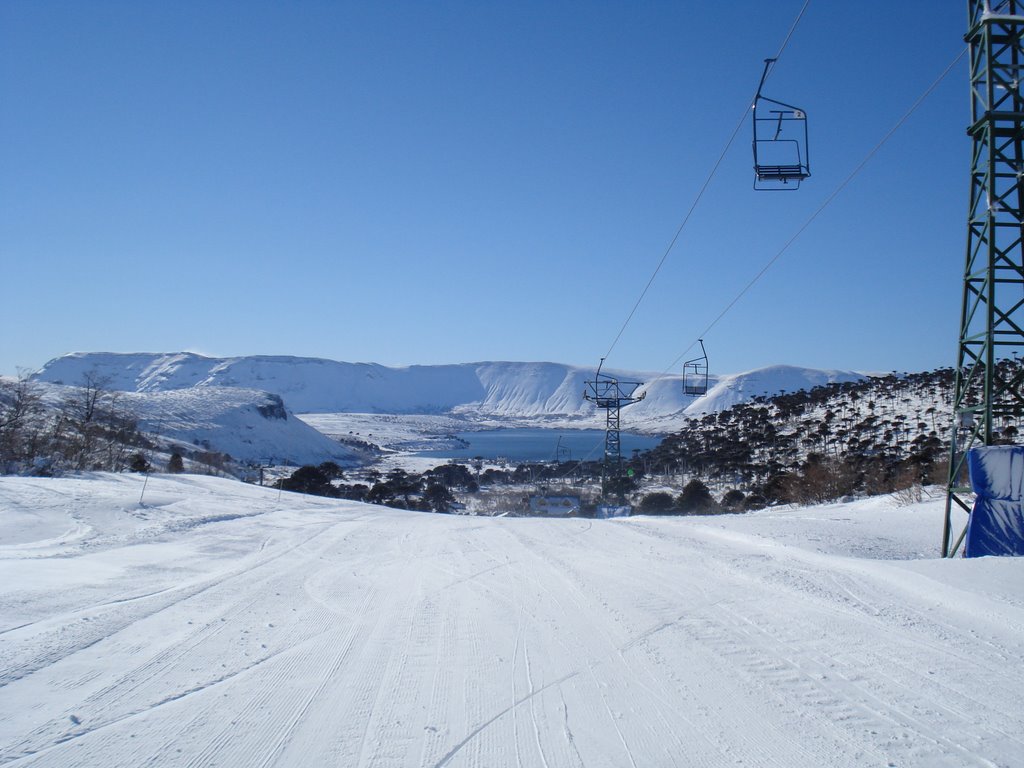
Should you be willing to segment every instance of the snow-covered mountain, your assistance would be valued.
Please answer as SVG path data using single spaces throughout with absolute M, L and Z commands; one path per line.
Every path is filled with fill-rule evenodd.
M 74 353 L 48 362 L 36 376 L 37 380 L 75 385 L 88 375 L 99 377 L 111 389 L 140 393 L 228 387 L 269 392 L 281 396 L 288 407 L 298 413 L 458 414 L 473 417 L 542 421 L 551 418 L 598 420 L 594 406 L 583 398 L 586 382 L 594 377 L 594 369 L 547 362 L 486 362 L 429 366 L 388 367 L 369 363 L 352 363 L 310 358 L 271 356 L 211 358 L 191 353 L 157 354 Z M 605 369 L 607 373 L 625 380 L 644 381 L 645 400 L 629 408 L 630 423 L 652 431 L 672 429 L 682 417 L 722 410 L 757 395 L 804 389 L 830 382 L 860 380 L 865 376 L 852 371 L 808 369 L 790 366 L 775 366 L 738 374 L 712 377 L 708 396 L 696 400 L 683 394 L 679 375 Z

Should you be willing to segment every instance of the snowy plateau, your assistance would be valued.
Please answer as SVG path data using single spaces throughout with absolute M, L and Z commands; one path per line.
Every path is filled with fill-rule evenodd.
M 328 460 L 357 463 L 360 446 L 400 452 L 412 447 L 423 448 L 451 433 L 489 428 L 536 427 L 555 429 L 604 428 L 604 414 L 583 398 L 586 382 L 594 377 L 595 369 L 554 363 L 492 362 L 394 368 L 368 363 L 351 363 L 309 358 L 259 356 L 215 359 L 191 353 L 155 354 L 75 353 L 51 360 L 32 378 L 40 384 L 78 386 L 89 376 L 109 389 L 132 394 L 130 402 L 143 430 L 186 442 L 199 442 L 242 461 L 307 463 Z M 678 429 L 686 418 L 725 409 L 759 395 L 773 395 L 829 383 L 861 380 L 865 375 L 851 371 L 819 370 L 781 365 L 733 375 L 710 376 L 708 396 L 697 399 L 683 395 L 679 375 L 613 370 L 606 371 L 622 380 L 641 381 L 644 399 L 623 413 L 623 430 L 661 435 Z M 256 417 L 268 394 L 281 398 L 287 411 L 300 416 L 282 421 Z M 196 423 L 189 424 L 188 413 L 196 413 Z
M 1024 558 L 939 559 L 936 555 L 942 500 L 899 506 L 887 495 L 843 504 L 705 517 L 589 519 L 487 518 L 409 512 L 276 491 L 211 476 L 93 474 L 62 478 L 0 477 L 0 766 L 295 766 L 541 767 L 770 766 L 781 768 L 865 766 L 1019 766 L 1024 764 Z

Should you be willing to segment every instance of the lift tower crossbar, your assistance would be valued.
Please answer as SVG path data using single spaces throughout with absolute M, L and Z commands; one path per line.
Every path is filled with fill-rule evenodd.
M 978 445 L 990 445 L 998 440 L 997 420 L 1017 419 L 1024 411 L 1022 367 L 1015 360 L 1024 349 L 1024 97 L 1020 86 L 1024 73 L 1024 1 L 1004 0 L 994 12 L 988 0 L 968 0 L 969 29 L 965 39 L 969 46 L 972 119 L 967 132 L 972 141 L 970 194 L 957 365 L 955 370 L 953 426 L 941 555 L 955 556 L 967 529 L 955 533 L 953 516 L 971 512 L 971 489 L 965 474 L 968 449 Z

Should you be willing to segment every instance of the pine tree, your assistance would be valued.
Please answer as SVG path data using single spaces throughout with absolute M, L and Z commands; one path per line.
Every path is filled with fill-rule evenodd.
M 179 452 L 175 451 L 171 455 L 167 465 L 167 470 L 169 473 L 176 474 L 183 473 L 185 469 L 182 456 Z

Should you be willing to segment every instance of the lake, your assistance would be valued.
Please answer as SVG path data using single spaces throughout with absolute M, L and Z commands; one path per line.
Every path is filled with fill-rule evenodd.
M 470 432 L 462 432 L 455 435 L 460 444 L 444 448 L 415 452 L 418 456 L 468 460 L 477 457 L 488 459 L 504 458 L 514 462 L 541 461 L 551 461 L 557 458 L 563 461 L 589 460 L 598 462 L 603 456 L 605 432 L 601 430 L 557 430 L 538 428 L 511 428 Z M 647 450 L 661 443 L 661 437 L 621 432 L 620 437 L 621 451 L 624 458 L 630 458 L 634 449 Z

